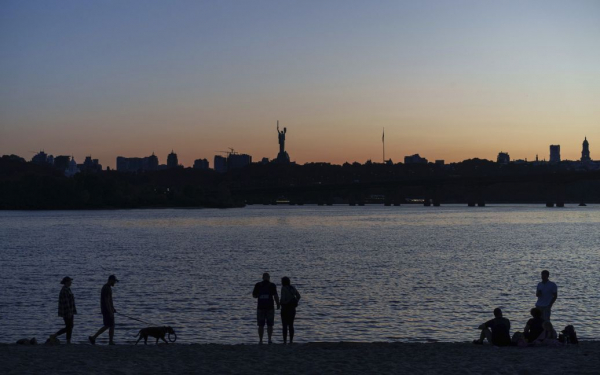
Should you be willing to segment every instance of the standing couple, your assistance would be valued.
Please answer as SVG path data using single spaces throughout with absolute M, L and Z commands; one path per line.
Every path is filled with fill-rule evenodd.
M 283 336 L 284 344 L 287 344 L 288 329 L 289 331 L 290 344 L 293 344 L 294 330 L 293 325 L 296 313 L 296 308 L 301 297 L 299 293 L 294 286 L 292 286 L 288 277 L 281 278 L 282 283 L 281 292 L 281 301 L 278 295 L 276 285 L 270 282 L 270 277 L 269 273 L 264 273 L 262 277 L 263 281 L 256 284 L 252 293 L 253 297 L 257 299 L 257 320 L 259 339 L 259 344 L 263 344 L 264 327 L 266 322 L 268 337 L 268 344 L 272 344 L 272 338 L 275 310 L 275 304 L 277 305 L 277 309 L 281 309 L 281 316 L 283 328 Z

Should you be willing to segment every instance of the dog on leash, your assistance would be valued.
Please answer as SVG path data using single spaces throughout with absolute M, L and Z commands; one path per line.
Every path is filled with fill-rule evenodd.
M 149 336 L 156 338 L 156 345 L 161 338 L 167 345 L 168 341 L 165 339 L 165 335 L 170 334 L 176 335 L 173 329 L 169 326 L 164 326 L 162 327 L 148 327 L 140 330 L 135 337 L 139 337 L 135 344 L 136 346 L 143 337 L 144 341 L 144 344 L 147 344 L 147 340 Z

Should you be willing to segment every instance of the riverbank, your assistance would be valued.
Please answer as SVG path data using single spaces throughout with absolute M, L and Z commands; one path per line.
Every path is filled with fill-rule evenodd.
M 0 344 L 0 359 L 5 374 L 62 374 L 85 373 L 93 374 L 176 373 L 287 373 L 291 374 L 320 373 L 416 373 L 420 374 L 457 373 L 534 374 L 554 373 L 577 374 L 597 374 L 600 367 L 600 341 L 588 341 L 576 346 L 552 348 L 498 348 L 487 345 L 477 346 L 467 343 L 315 343 L 287 345 L 219 345 L 215 344 L 167 345 L 118 345 L 114 346 L 96 345 L 23 346 L 11 344 Z

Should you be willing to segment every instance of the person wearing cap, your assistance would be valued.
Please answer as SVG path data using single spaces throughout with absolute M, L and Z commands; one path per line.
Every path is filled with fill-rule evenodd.
M 114 314 L 116 313 L 116 309 L 114 307 L 112 297 L 112 288 L 118 280 L 115 275 L 110 275 L 107 283 L 103 287 L 101 291 L 101 310 L 103 317 L 103 327 L 98 330 L 95 335 L 87 337 L 92 345 L 94 345 L 97 337 L 108 329 L 109 331 L 109 345 L 115 345 L 114 340 L 113 342 L 115 323 Z
M 58 309 L 58 316 L 63 318 L 65 325 L 65 327 L 49 337 L 54 340 L 59 336 L 66 333 L 67 344 L 71 343 L 72 332 L 74 325 L 74 316 L 77 312 L 75 304 L 74 296 L 70 288 L 73 279 L 69 277 L 64 277 L 61 282 L 63 286 L 59 294 Z

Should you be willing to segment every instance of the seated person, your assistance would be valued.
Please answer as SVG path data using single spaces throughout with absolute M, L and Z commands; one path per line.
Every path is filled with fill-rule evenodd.
M 486 322 L 478 327 L 481 331 L 479 340 L 474 340 L 472 343 L 482 345 L 484 338 L 488 340 L 489 343 L 496 346 L 508 346 L 511 344 L 510 329 L 510 321 L 502 316 L 502 312 L 500 308 L 496 308 L 494 311 L 495 318 Z
M 558 336 L 552 325 L 548 320 L 543 323 L 543 331 L 533 343 L 536 345 L 540 345 L 544 346 L 549 345 L 553 345 L 558 343 Z
M 534 341 L 541 335 L 544 330 L 543 326 L 544 322 L 542 318 L 542 311 L 537 308 L 533 308 L 530 312 L 532 318 L 528 320 L 523 333 L 526 341 L 530 343 Z

